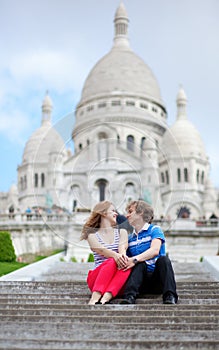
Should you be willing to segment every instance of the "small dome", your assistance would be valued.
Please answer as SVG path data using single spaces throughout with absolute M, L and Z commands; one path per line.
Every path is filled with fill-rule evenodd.
M 164 135 L 162 145 L 162 150 L 166 155 L 176 155 L 180 153 L 183 157 L 195 155 L 201 157 L 206 158 L 206 154 L 203 142 L 198 131 L 190 121 L 186 120 L 177 120 L 172 127 L 167 130 Z
M 44 162 L 42 163 L 48 162 L 48 157 L 49 153 L 53 152 L 58 153 L 63 153 L 65 148 L 64 142 L 59 134 L 51 125 L 47 124 L 43 124 L 42 126 L 35 131 L 27 142 L 24 149 L 23 156 L 23 163 L 27 163 L 36 161 L 37 162 Z
M 23 156 L 23 163 L 27 163 L 36 161 L 37 162 L 41 162 L 43 163 L 48 162 L 48 157 L 49 153 L 53 152 L 58 153 L 63 153 L 65 146 L 64 142 L 58 132 L 54 128 L 51 123 L 52 101 L 47 92 L 44 98 L 42 105 L 42 122 L 41 127 L 36 130 L 35 131 L 27 142 L 24 149 Z
M 177 119 L 173 125 L 165 133 L 163 138 L 162 147 L 163 151 L 166 155 L 170 155 L 174 156 L 180 153 L 183 157 L 195 155 L 196 156 L 203 157 L 203 160 L 207 158 L 204 145 L 200 135 L 198 131 L 192 123 L 188 120 L 186 111 L 187 99 L 186 95 L 182 87 L 180 87 L 177 97 L 176 101 L 177 105 Z

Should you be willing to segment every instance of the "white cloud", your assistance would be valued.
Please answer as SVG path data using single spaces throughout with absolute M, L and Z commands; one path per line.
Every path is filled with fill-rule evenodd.
M 31 128 L 31 124 L 29 116 L 26 115 L 17 110 L 16 110 L 11 113 L 1 113 L 0 118 L 0 133 L 6 137 L 10 142 L 17 143 L 20 145 L 24 145 L 24 144 L 26 140 L 27 139 L 22 136 L 29 131 Z
M 9 63 L 9 69 L 12 77 L 20 84 L 30 84 L 33 80 L 37 82 L 42 86 L 52 87 L 56 92 L 62 93 L 70 89 L 74 90 L 77 89 L 81 89 L 83 69 L 81 62 L 77 57 L 69 54 L 56 51 L 48 51 L 26 52 L 19 53 L 13 57 Z

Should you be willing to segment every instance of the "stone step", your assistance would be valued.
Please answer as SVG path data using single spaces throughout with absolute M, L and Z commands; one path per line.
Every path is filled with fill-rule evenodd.
M 83 330 L 83 335 L 85 330 L 89 332 L 106 331 L 106 338 L 112 333 L 112 338 L 115 331 L 120 331 L 126 333 L 127 341 L 129 338 L 129 331 L 134 329 L 137 330 L 150 330 L 151 335 L 155 332 L 163 330 L 174 331 L 183 331 L 181 330 L 190 331 L 209 331 L 218 333 L 218 327 L 215 326 L 215 322 L 209 322 L 206 319 L 204 323 L 196 322 L 188 322 L 192 320 L 189 320 L 184 323 L 162 323 L 164 322 L 152 323 L 142 322 L 133 324 L 128 324 L 112 322 L 109 327 L 109 323 L 101 323 L 97 322 L 91 323 L 85 321 L 83 322 L 76 322 L 72 325 L 71 321 L 67 320 L 62 322 L 57 322 L 54 318 L 54 322 L 43 322 L 39 324 L 33 321 L 25 321 L 17 323 L 11 320 L 6 323 L 0 321 L 1 329 L 9 327 L 14 331 L 14 336 L 17 330 L 20 335 L 24 333 L 26 337 L 29 333 L 29 330 L 35 330 L 36 334 L 40 330 L 47 330 L 48 336 L 53 329 L 63 330 L 65 332 L 70 331 L 70 335 L 73 330 L 78 330 L 78 337 L 80 334 L 81 330 Z M 218 336 L 217 339 L 219 340 Z
M 97 309 L 94 308 L 90 310 L 78 309 L 74 309 L 68 308 L 60 310 L 61 309 L 36 309 L 32 308 L 26 309 L 22 309 L 12 308 L 8 309 L 6 308 L 0 309 L 0 317 L 10 316 L 14 317 L 15 316 L 58 316 L 56 317 L 63 316 L 80 316 L 91 317 L 94 315 L 100 317 L 115 317 L 120 316 L 122 311 L 123 317 L 145 317 L 145 310 L 140 310 L 132 307 L 132 308 L 125 309 L 121 307 L 113 308 L 107 306 Z M 171 317 L 187 317 L 204 316 L 207 318 L 214 317 L 219 317 L 219 310 L 212 310 L 212 308 L 207 310 L 179 310 L 173 307 L 168 309 L 168 308 L 161 310 L 161 309 L 152 311 L 154 317 L 160 316 Z
M 32 295 L 28 297 L 23 297 L 23 296 L 15 298 L 0 298 L 0 303 L 7 302 L 9 305 L 14 303 L 19 304 L 25 303 L 26 304 L 44 304 L 48 303 L 52 304 L 56 304 L 58 303 L 62 305 L 85 305 L 89 302 L 89 297 L 85 298 L 76 297 L 74 298 L 70 296 L 60 296 L 59 298 L 53 295 L 41 296 L 43 297 L 35 299 Z M 199 297 L 201 298 L 192 298 L 188 296 L 187 298 L 180 298 L 177 305 L 195 305 L 193 304 L 200 305 L 211 305 L 212 307 L 216 307 L 216 305 L 219 305 L 219 300 L 218 296 L 214 296 L 214 298 L 208 298 L 208 296 L 205 298 Z M 136 305 L 149 305 L 153 304 L 160 305 L 162 304 L 162 300 L 161 296 L 157 297 L 153 297 L 145 299 L 140 298 L 136 300 Z M 120 304 L 122 299 L 115 299 L 112 303 L 116 305 Z M 126 305 L 126 307 L 131 307 L 131 305 Z
M 75 281 L 73 278 L 72 281 L 68 282 L 38 282 L 12 281 L 8 282 L 4 281 L 0 281 L 0 291 L 5 288 L 7 289 L 8 288 L 13 290 L 13 288 L 18 289 L 22 286 L 23 289 L 29 288 L 32 289 L 39 289 L 62 288 L 62 289 L 66 288 L 68 289 L 73 287 L 71 286 L 82 287 L 87 287 L 86 281 Z M 201 288 L 199 287 L 208 288 L 215 288 L 213 287 L 219 288 L 219 282 L 217 281 L 201 281 L 197 282 L 189 281 L 180 281 L 178 282 L 177 283 L 177 289 L 190 288 L 191 286 L 195 288 Z
M 0 298 L 5 298 L 10 297 L 11 299 L 14 298 L 24 298 L 22 297 L 29 298 L 46 298 L 44 299 L 51 298 L 55 298 L 59 299 L 66 298 L 85 298 L 83 299 L 89 298 L 91 293 L 87 290 L 80 290 L 74 291 L 74 290 L 67 292 L 66 291 L 60 292 L 55 290 L 54 292 L 49 291 L 41 293 L 38 291 L 39 292 L 30 293 L 30 290 L 25 293 L 26 292 L 21 290 L 20 293 L 16 293 L 2 292 L 0 294 Z M 218 298 L 219 294 L 219 289 L 213 289 L 210 291 L 206 291 L 198 290 L 194 292 L 195 291 L 186 290 L 178 291 L 179 297 L 180 299 L 185 298 L 183 299 L 191 298 L 195 299 L 204 298 Z M 140 297 L 136 300 L 145 299 L 160 299 L 161 295 L 159 294 L 146 294 Z M 119 298 L 114 298 L 117 299 Z
M 188 319 L 190 323 L 201 323 L 206 322 L 206 316 L 189 316 L 191 317 L 183 316 L 168 316 L 168 318 L 165 316 L 152 316 L 147 314 L 143 316 L 138 316 L 132 317 L 121 314 L 109 317 L 104 314 L 98 317 L 98 321 L 95 313 L 92 315 L 86 315 L 86 323 L 92 322 L 91 323 L 95 322 L 97 326 L 100 323 L 110 324 L 113 322 L 118 323 L 122 322 L 125 326 L 126 323 L 132 324 L 144 322 L 148 322 L 157 323 L 164 322 L 168 324 L 175 323 L 184 323 L 188 321 Z M 73 314 L 69 316 L 67 315 L 64 316 L 60 315 L 56 317 L 52 316 L 47 314 L 48 315 L 19 315 L 21 316 L 11 314 L 6 316 L 2 317 L 1 322 L 7 322 L 13 319 L 13 321 L 18 322 L 28 321 L 37 323 L 58 321 L 60 323 L 68 321 L 73 323 L 71 324 L 78 323 L 83 323 L 85 318 L 84 316 L 76 315 Z M 219 316 L 208 316 L 208 322 L 215 323 L 215 326 L 219 324 Z
M 171 337 L 171 340 L 176 340 L 181 339 L 181 341 L 188 341 L 192 336 L 193 341 L 196 340 L 205 340 L 209 337 L 211 337 L 211 340 L 218 340 L 219 331 L 203 330 L 178 330 L 173 334 L 172 330 L 167 329 L 159 335 L 149 329 L 137 329 L 129 329 L 129 337 L 134 340 L 135 339 L 144 341 L 144 340 L 149 338 L 151 342 L 152 341 L 156 341 L 167 340 Z M 28 332 L 27 339 L 33 339 L 37 337 L 43 340 L 49 339 L 58 340 L 66 340 L 66 336 L 69 339 L 73 339 L 80 338 L 87 341 L 96 338 L 97 336 L 99 340 L 111 341 L 107 333 L 107 329 L 95 330 L 94 329 L 88 330 L 85 335 L 83 330 L 78 327 L 73 329 L 57 328 L 52 329 L 52 326 L 49 330 L 49 337 L 48 334 L 48 329 L 44 330 L 44 325 L 39 328 L 36 333 L 36 329 L 30 329 Z M 5 329 L 4 327 L 4 336 L 7 336 L 9 340 L 22 339 L 24 336 L 24 332 L 19 328 L 15 330 Z M 126 336 L 124 332 L 121 332 L 121 328 L 117 330 L 114 330 L 113 336 L 113 340 L 116 341 L 126 340 Z M 0 334 L 0 340 L 2 339 Z
M 78 268 L 75 276 L 72 272 L 72 266 L 68 265 L 68 272 L 62 274 L 61 270 L 67 265 L 58 264 L 59 268 L 48 275 L 51 281 L 12 282 L 0 281 L 0 349 L 8 350 L 43 349 L 59 350 L 66 349 L 90 350 L 99 349 L 110 350 L 137 349 L 161 349 L 170 350 L 219 349 L 219 282 L 214 280 L 203 269 L 201 264 L 187 265 L 177 265 L 177 289 L 179 296 L 179 301 L 177 305 L 162 305 L 162 295 L 146 295 L 138 298 L 135 305 L 120 305 L 121 298 L 114 299 L 112 304 L 104 305 L 87 305 L 90 295 L 86 282 L 86 267 L 84 264 L 81 275 L 80 270 L 80 265 L 73 265 Z M 62 280 L 58 279 L 60 274 Z
M 89 292 L 86 282 L 77 282 L 73 281 L 70 283 L 47 283 L 49 284 L 36 282 L 35 283 L 29 282 L 15 282 L 17 283 L 11 282 L 0 282 L 0 294 L 7 292 L 13 293 L 26 292 L 38 293 L 39 292 L 45 293 L 54 291 L 71 292 L 75 292 L 79 291 L 85 293 Z M 197 283 L 179 282 L 177 284 L 177 290 L 182 291 L 186 290 L 191 292 L 202 291 L 206 291 L 210 292 L 213 290 L 219 290 L 219 282 L 201 282 Z
M 73 349 L 88 350 L 95 349 L 108 350 L 139 349 L 168 350 L 185 349 L 190 350 L 199 349 L 218 350 L 219 341 L 215 340 L 202 340 L 202 343 L 198 340 L 190 340 L 186 341 L 176 340 L 158 340 L 154 341 L 148 340 L 131 340 L 128 342 L 125 340 L 106 340 L 92 339 L 87 341 L 79 340 L 53 340 L 49 339 L 45 340 L 33 339 L 29 340 L 25 338 L 24 339 L 14 340 L 8 340 L 6 344 L 3 339 L 3 343 L 0 339 L 0 347 L 3 346 L 3 349 L 18 350 L 31 349 L 42 350 L 46 350 L 50 349 L 55 350 L 75 350 Z
M 132 324 L 125 324 L 120 322 L 118 323 L 112 322 L 109 330 L 108 323 L 87 323 L 86 320 L 83 323 L 83 327 L 81 327 L 81 322 L 77 323 L 74 323 L 74 327 L 72 327 L 72 323 L 68 321 L 59 323 L 57 322 L 44 322 L 40 325 L 35 322 L 29 322 L 15 323 L 11 320 L 6 323 L 1 322 L 0 339 L 3 333 L 5 337 L 5 331 L 12 332 L 15 337 L 17 332 L 19 336 L 25 333 L 28 338 L 30 330 L 30 333 L 35 332 L 35 334 L 42 331 L 46 333 L 47 337 L 50 336 L 50 332 L 65 332 L 66 334 L 70 332 L 71 338 L 72 332 L 76 331 L 77 339 L 82 336 L 86 338 L 86 334 L 84 332 L 85 326 L 87 332 L 90 332 L 94 335 L 101 333 L 106 331 L 106 336 L 109 337 L 109 333 L 113 335 L 117 332 L 122 332 L 123 337 L 126 330 L 126 338 L 129 339 L 130 337 L 130 333 L 134 330 L 143 332 L 148 331 L 152 334 L 162 330 L 169 331 L 169 335 L 174 335 L 173 330 L 180 332 L 184 331 L 189 332 L 203 332 L 209 335 L 205 338 L 210 340 L 213 333 L 218 336 L 218 327 L 215 327 L 215 323 L 208 322 L 200 323 L 191 322 L 171 324 L 167 323 L 156 323 L 156 324 L 144 322 L 139 323 L 135 323 L 134 328 Z M 172 339 L 172 336 L 169 337 Z
M 24 304 L 25 303 L 7 303 L 7 299 L 5 303 L 0 304 L 0 309 L 5 310 L 54 310 L 67 311 L 71 310 L 73 312 L 84 312 L 86 313 L 93 312 L 97 313 L 105 311 L 116 312 L 120 312 L 127 313 L 136 311 L 137 312 L 141 311 L 142 312 L 167 312 L 171 311 L 176 312 L 184 312 L 182 311 L 191 312 L 215 312 L 219 312 L 219 304 L 194 304 L 196 303 L 190 305 L 187 303 L 184 304 L 180 303 L 176 305 L 167 305 L 159 303 L 142 304 L 128 305 L 127 306 L 116 304 L 112 304 L 103 306 L 99 305 L 75 304 L 69 304 L 65 303 L 61 304 L 49 303 L 34 303 L 32 302 Z
M 75 308 L 68 307 L 62 308 L 54 308 L 45 309 L 45 305 L 38 305 L 35 308 L 30 305 L 23 306 L 18 308 L 16 305 L 12 305 L 7 304 L 0 308 L 0 316 L 10 315 L 11 314 L 19 316 L 30 315 L 43 315 L 62 316 L 83 315 L 94 314 L 98 316 L 113 316 L 120 315 L 122 310 L 123 315 L 128 316 L 135 314 L 144 316 L 147 311 L 151 310 L 151 308 L 145 307 L 141 304 L 142 305 L 128 305 L 128 307 L 123 305 L 95 305 L 94 307 L 89 305 L 84 305 L 90 307 L 89 309 L 81 305 L 81 307 Z M 201 310 L 201 309 L 197 307 L 192 309 L 188 308 L 183 310 L 173 305 L 163 305 L 162 303 L 163 308 L 159 305 L 157 305 L 158 310 L 153 310 L 153 315 L 158 317 L 160 312 L 168 316 L 178 315 L 187 316 L 185 315 L 192 316 L 192 314 L 206 316 L 219 316 L 219 308 L 216 309 L 212 307 L 209 307 Z
M 0 296 L 5 295 L 10 293 L 11 296 L 16 295 L 32 295 L 30 294 L 37 295 L 42 294 L 47 295 L 47 294 L 51 295 L 56 294 L 66 295 L 71 294 L 83 296 L 84 295 L 90 295 L 90 292 L 86 284 L 87 283 L 77 283 L 73 282 L 67 285 L 63 284 L 45 285 L 47 284 L 38 284 L 38 282 L 34 283 L 27 284 L 22 282 L 16 284 L 12 283 L 11 285 L 7 283 L 7 284 L 0 282 Z M 219 294 L 219 282 L 211 283 L 206 283 L 197 283 L 193 284 L 183 283 L 182 284 L 178 283 L 177 286 L 177 291 L 179 295 L 207 294 L 211 295 L 214 294 Z

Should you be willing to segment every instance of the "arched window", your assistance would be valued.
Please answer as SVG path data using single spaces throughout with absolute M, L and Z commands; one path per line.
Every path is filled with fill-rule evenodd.
M 108 138 L 107 134 L 104 132 L 99 132 L 98 137 L 99 140 L 103 140 Z
M 126 182 L 125 189 L 125 194 L 127 203 L 134 199 L 136 196 L 136 192 L 134 184 L 132 182 L 128 182 L 127 184 Z
M 69 208 L 74 212 L 75 212 L 78 206 L 78 204 L 80 196 L 80 189 L 78 185 L 72 185 L 71 188 L 71 194 L 72 208 Z
M 181 207 L 178 211 L 177 213 L 177 217 L 180 218 L 189 218 L 190 216 L 190 210 L 186 207 Z
M 188 169 L 186 168 L 184 168 L 184 181 L 187 182 L 188 182 Z
M 204 184 L 204 171 L 202 171 L 201 178 L 201 183 Z
M 177 181 L 180 182 L 181 182 L 181 171 L 179 167 L 177 170 Z
M 163 171 L 161 174 L 161 182 L 164 183 L 165 183 L 165 177 Z
M 199 182 L 199 169 L 197 169 L 196 178 L 198 184 Z
M 120 144 L 120 137 L 117 133 L 117 143 Z
M 167 170 L 165 171 L 166 179 L 166 184 L 169 184 L 169 174 Z
M 131 151 L 134 151 L 134 136 L 132 135 L 128 135 L 127 138 L 127 149 Z
M 38 175 L 36 172 L 34 175 L 34 187 L 37 188 L 38 186 Z
M 26 189 L 27 187 L 27 178 L 25 174 L 23 182 L 23 189 Z
M 97 181 L 97 185 L 99 189 L 99 201 L 101 201 L 105 200 L 106 192 L 105 194 L 106 190 L 107 181 L 103 179 L 101 179 Z
M 145 148 L 144 147 L 145 142 L 146 138 L 144 137 L 142 137 L 141 140 L 141 149 Z
M 41 175 L 41 187 L 45 187 L 45 175 L 43 172 Z
M 21 177 L 20 180 L 20 187 L 21 191 L 24 189 L 23 184 L 23 177 Z

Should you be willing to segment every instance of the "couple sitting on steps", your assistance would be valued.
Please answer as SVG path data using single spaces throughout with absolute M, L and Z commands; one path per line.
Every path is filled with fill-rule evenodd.
M 126 229 L 119 229 L 117 225 L 117 213 L 113 204 L 108 201 L 104 201 L 97 204 L 82 229 L 81 239 L 87 240 L 94 255 L 95 267 L 88 272 L 87 281 L 88 286 L 92 293 L 89 304 L 107 304 L 118 295 L 123 296 L 121 304 L 135 304 L 137 297 L 141 294 L 149 293 L 152 294 L 162 294 L 164 304 L 176 304 L 178 299 L 174 273 L 171 263 L 165 252 L 165 237 L 160 227 L 151 223 L 153 219 L 153 208 L 141 200 L 130 202 L 127 208 L 127 218 L 129 223 L 133 228 L 133 232 L 128 236 Z

